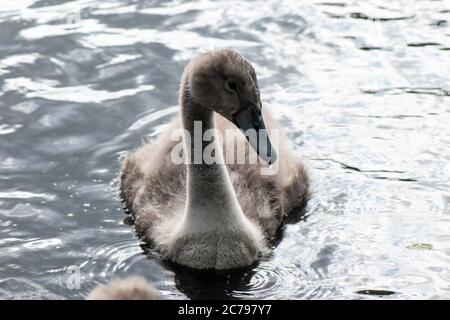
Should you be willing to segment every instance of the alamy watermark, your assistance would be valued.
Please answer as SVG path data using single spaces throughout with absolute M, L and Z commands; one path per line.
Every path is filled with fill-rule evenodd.
M 91 284 L 96 282 L 96 277 L 99 275 L 93 270 L 90 271 L 82 268 L 82 266 L 76 265 L 70 265 L 63 268 L 63 272 L 58 280 L 59 285 L 69 290 L 81 290 L 84 283 L 85 284 Z M 100 275 L 107 278 L 114 278 L 115 274 L 112 272 L 106 271 L 102 271 Z
M 80 266 L 72 265 L 67 267 L 66 272 L 68 275 L 65 282 L 67 289 L 72 290 L 79 290 L 81 287 L 81 270 Z
M 202 121 L 195 121 L 193 133 L 185 129 L 179 128 L 172 131 L 171 140 L 177 142 L 171 151 L 171 161 L 175 164 L 202 164 L 209 165 L 213 164 L 240 165 L 253 165 L 260 164 L 260 170 L 262 175 L 272 175 L 277 173 L 279 168 L 279 162 L 275 159 L 281 157 L 279 148 L 275 148 L 280 145 L 280 129 L 260 130 L 249 129 L 243 132 L 238 129 L 226 129 L 223 134 L 220 130 L 214 129 L 202 130 Z

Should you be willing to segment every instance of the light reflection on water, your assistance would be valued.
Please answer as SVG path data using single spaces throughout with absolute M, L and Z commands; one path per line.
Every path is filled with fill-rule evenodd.
M 450 298 L 450 129 L 450 63 L 450 5 L 445 1 L 372 1 L 308 2 L 286 1 L 236 2 L 231 5 L 226 1 L 42 1 L 3 1 L 0 10 L 0 171 L 0 299 L 83 298 L 96 284 L 131 274 L 141 274 L 154 283 L 164 298 L 373 298 Z M 276 112 L 310 169 L 313 179 L 313 196 L 301 220 L 286 226 L 282 239 L 271 255 L 250 269 L 217 275 L 201 275 L 159 260 L 153 253 L 144 254 L 130 227 L 123 223 L 124 215 L 114 192 L 114 180 L 119 167 L 119 155 L 138 146 L 144 137 L 154 137 L 177 113 L 178 80 L 186 62 L 201 51 L 226 46 L 236 48 L 254 64 L 259 76 L 263 100 Z M 81 288 L 68 289 L 69 266 L 80 266 Z

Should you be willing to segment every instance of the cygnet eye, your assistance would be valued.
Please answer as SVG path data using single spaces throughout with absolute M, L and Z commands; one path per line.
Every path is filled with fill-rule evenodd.
M 229 89 L 234 90 L 238 89 L 237 88 L 237 86 L 236 82 L 232 81 L 228 81 L 228 85 Z

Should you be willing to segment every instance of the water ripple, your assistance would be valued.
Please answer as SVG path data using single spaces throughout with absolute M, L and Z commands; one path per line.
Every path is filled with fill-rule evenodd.
M 155 86 L 149 85 L 143 85 L 133 89 L 126 89 L 114 92 L 103 90 L 97 90 L 84 86 L 62 87 L 57 87 L 58 84 L 53 81 L 42 79 L 39 80 L 38 84 L 30 79 L 24 78 L 15 78 L 13 79 L 7 79 L 3 89 L 5 92 L 12 91 L 16 91 L 25 94 L 26 97 L 33 98 L 37 97 L 51 100 L 72 102 L 81 103 L 99 103 L 108 100 L 112 100 L 134 95 L 140 92 L 153 90 Z
M 291 0 L 236 2 L 230 5 L 228 1 L 192 1 L 138 2 L 129 0 L 21 1 L 3 0 L 0 10 L 0 110 L 0 234 L 0 299 L 83 298 L 95 285 L 136 273 L 154 283 L 164 298 L 357 299 L 429 299 L 449 297 L 450 161 L 449 101 L 450 91 L 448 53 L 450 47 L 448 5 L 446 1 L 319 1 L 298 2 Z M 274 111 L 311 171 L 313 195 L 300 221 L 285 226 L 282 237 L 272 254 L 247 270 L 207 275 L 170 264 L 139 245 L 132 228 L 122 222 L 124 216 L 113 187 L 120 165 L 118 156 L 136 148 L 144 136 L 157 136 L 177 114 L 179 78 L 187 62 L 198 53 L 219 47 L 233 47 L 253 62 L 258 74 L 264 106 Z M 80 271 L 81 288 L 70 288 L 71 269 Z

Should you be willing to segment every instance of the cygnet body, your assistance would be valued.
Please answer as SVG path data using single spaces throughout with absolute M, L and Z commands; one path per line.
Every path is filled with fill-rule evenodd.
M 255 71 L 251 64 L 235 51 L 224 49 L 203 54 L 191 61 L 186 68 L 181 78 L 179 98 L 181 117 L 173 123 L 154 141 L 146 144 L 125 158 L 120 177 L 120 194 L 126 206 L 134 216 L 136 232 L 174 262 L 196 269 L 229 269 L 251 265 L 262 254 L 268 251 L 267 242 L 274 237 L 285 216 L 304 203 L 308 192 L 308 177 L 303 164 L 294 154 L 285 136 L 278 131 L 278 139 L 253 140 L 242 133 L 250 128 L 257 131 L 279 129 L 279 125 L 262 105 Z M 260 158 L 258 162 L 246 163 L 226 162 L 229 154 L 237 154 L 236 145 L 245 145 L 246 159 Z M 213 163 L 195 158 L 200 144 L 201 155 L 212 149 L 219 150 L 215 156 L 220 160 Z M 211 129 L 217 130 L 205 141 L 196 141 L 195 130 L 198 123 L 202 134 Z M 179 145 L 184 143 L 183 163 L 174 162 L 173 151 Z M 177 139 L 173 138 L 174 129 L 184 128 L 184 135 Z M 227 138 L 230 130 L 236 132 L 232 140 Z M 263 174 L 263 170 L 277 168 L 270 174 Z

